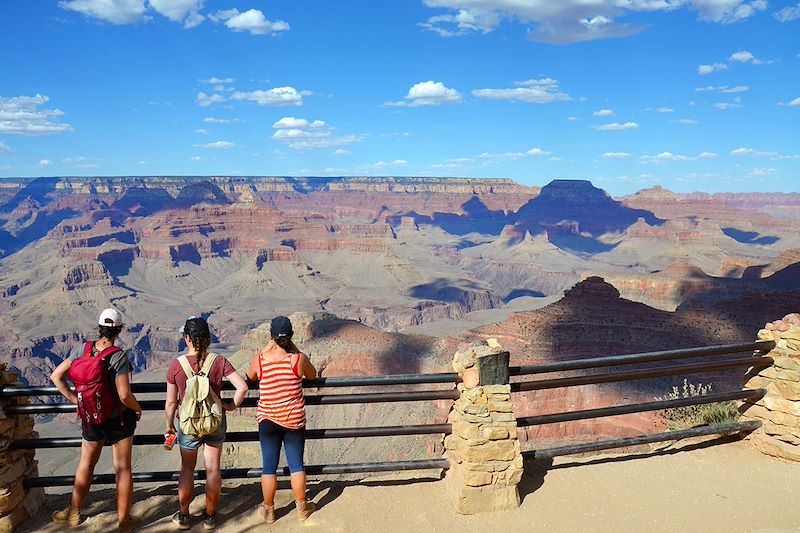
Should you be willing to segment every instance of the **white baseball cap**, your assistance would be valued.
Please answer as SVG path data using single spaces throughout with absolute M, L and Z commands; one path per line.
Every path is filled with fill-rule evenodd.
M 98 319 L 98 324 L 105 326 L 118 327 L 123 325 L 122 315 L 119 311 L 113 308 L 108 308 L 102 311 Z

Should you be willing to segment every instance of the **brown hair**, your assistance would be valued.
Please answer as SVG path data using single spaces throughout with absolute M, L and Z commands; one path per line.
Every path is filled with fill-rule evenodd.
M 100 338 L 105 338 L 113 343 L 122 331 L 123 326 L 114 326 L 98 325 L 98 332 Z

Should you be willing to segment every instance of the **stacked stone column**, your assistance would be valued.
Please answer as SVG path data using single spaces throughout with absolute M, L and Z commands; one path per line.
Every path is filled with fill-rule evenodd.
M 448 419 L 452 426 L 452 433 L 445 438 L 445 455 L 450 461 L 451 465 L 447 475 L 447 483 L 454 498 L 457 511 L 462 514 L 472 514 L 517 509 L 520 504 L 518 487 L 523 471 L 523 462 L 517 433 L 516 420 L 510 400 L 510 386 L 508 382 L 508 354 L 491 338 L 488 346 L 477 346 L 455 354 L 452 365 L 463 381 L 457 386 L 462 396 L 455 402 Z
M 794 312 L 780 320 L 769 323 L 758 334 L 758 339 L 775 341 L 776 347 L 767 354 L 774 359 L 774 365 L 768 368 L 751 370 L 745 377 L 744 389 L 767 389 L 766 396 L 755 402 L 744 402 L 740 410 L 744 419 L 755 419 L 763 421 L 762 427 L 752 433 L 748 438 L 758 450 L 766 454 L 800 462 L 800 314 Z
M 44 491 L 40 488 L 26 490 L 23 486 L 24 479 L 38 476 L 37 462 L 34 457 L 35 450 L 9 450 L 10 444 L 16 440 L 39 437 L 33 429 L 35 421 L 29 416 L 6 416 L 4 409 L 6 405 L 27 403 L 27 398 L 12 399 L 4 400 L 0 397 L 0 533 L 11 533 L 19 528 L 22 523 L 37 512 L 44 498 Z M 0 363 L 0 387 L 19 383 L 17 374 L 6 371 L 6 363 Z

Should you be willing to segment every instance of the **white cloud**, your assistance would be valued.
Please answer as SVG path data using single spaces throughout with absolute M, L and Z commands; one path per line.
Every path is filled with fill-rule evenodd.
M 275 131 L 272 136 L 274 140 L 283 143 L 296 150 L 304 150 L 342 147 L 360 142 L 365 139 L 367 135 L 346 135 L 340 136 L 334 135 L 334 128 L 320 120 L 310 120 L 294 117 L 284 117 L 272 124 Z
M 592 113 L 593 116 L 602 117 L 607 117 L 616 116 L 614 111 L 610 109 L 601 109 Z
M 0 155 L 10 153 L 11 151 L 8 145 L 2 141 L 0 141 Z
M 713 103 L 713 107 L 718 110 L 725 110 L 742 107 L 741 101 L 741 97 L 735 97 L 732 102 L 727 102 Z
M 195 129 L 195 133 L 199 135 L 205 135 L 209 134 L 209 131 L 207 129 L 201 128 L 196 130 Z
M 695 92 L 708 92 L 731 93 L 739 93 L 748 91 L 751 88 L 748 86 L 741 85 L 737 86 L 708 86 L 695 88 Z
M 755 65 L 768 64 L 774 63 L 772 60 L 763 60 L 755 58 L 753 54 L 748 51 L 743 50 L 733 53 L 729 58 L 730 61 L 736 61 L 742 63 L 746 63 L 750 62 Z
M 198 106 L 204 107 L 208 107 L 215 103 L 221 102 L 225 100 L 225 96 L 218 94 L 213 94 L 209 95 L 203 92 L 198 92 L 196 96 L 196 102 Z
M 682 118 L 674 121 L 682 125 L 694 125 L 699 124 L 699 121 L 698 121 L 694 119 L 686 118 Z
M 338 148 L 332 153 L 335 155 L 347 155 L 351 154 L 351 151 L 340 148 Z
M 385 102 L 385 106 L 393 107 L 406 106 L 413 107 L 433 105 L 461 103 L 463 99 L 462 95 L 456 89 L 448 88 L 441 82 L 435 82 L 430 80 L 414 84 L 409 90 L 403 101 L 389 102 Z
M 729 152 L 731 156 L 742 156 L 767 157 L 773 157 L 778 156 L 777 152 L 768 152 L 756 150 L 748 147 L 740 147 Z
M 680 161 L 688 161 L 694 159 L 684 155 L 674 154 L 668 151 L 664 151 L 654 156 L 647 155 L 643 155 L 639 158 L 642 162 L 646 163 L 663 164 L 661 163 Z
M 203 144 L 202 147 L 206 148 L 217 149 L 227 149 L 232 148 L 236 146 L 236 144 L 232 142 L 219 140 L 215 142 Z
M 231 99 L 236 100 L 252 101 L 263 106 L 273 106 L 278 107 L 294 105 L 295 106 L 302 106 L 303 102 L 303 96 L 312 93 L 305 91 L 298 91 L 291 86 L 273 88 L 268 90 L 258 90 L 247 92 L 237 91 L 232 94 Z
M 494 30 L 506 20 L 515 20 L 528 27 L 528 37 L 534 40 L 559 44 L 633 35 L 643 30 L 645 25 L 618 22 L 618 18 L 635 12 L 667 12 L 686 6 L 692 10 L 697 11 L 700 19 L 723 23 L 730 23 L 743 20 L 766 8 L 766 1 L 762 0 L 563 0 L 556 1 L 550 0 L 422 0 L 425 5 L 432 8 L 444 8 L 448 12 L 436 14 L 418 25 L 424 29 L 438 33 L 441 37 L 451 37 L 475 33 L 485 34 Z
M 674 112 L 674 109 L 667 107 L 662 106 L 655 109 L 656 112 L 661 113 L 669 113 Z
M 748 176 L 753 177 L 764 177 L 775 174 L 777 172 L 777 168 L 769 167 L 767 168 L 756 168 L 752 169 L 752 171 L 748 173 Z
M 640 128 L 639 127 L 638 123 L 632 122 L 627 122 L 622 124 L 616 122 L 598 126 L 593 126 L 593 128 L 599 131 L 617 131 L 624 130 Z
M 254 35 L 275 34 L 283 31 L 287 31 L 291 28 L 287 22 L 279 20 L 273 22 L 266 19 L 262 11 L 255 9 L 250 9 L 244 12 L 239 12 L 236 8 L 214 12 L 208 17 L 214 22 L 224 22 L 227 27 L 232 30 L 238 32 L 247 31 Z
M 800 3 L 796 4 L 798 5 L 785 7 L 784 8 L 774 13 L 774 17 L 781 22 L 787 22 L 796 20 L 800 19 Z
M 52 161 L 48 159 L 41 159 L 38 163 L 38 165 L 43 167 L 50 166 L 52 165 Z
M 606 159 L 620 159 L 627 158 L 631 157 L 632 154 L 625 152 L 605 152 L 601 157 L 601 158 Z
M 713 152 L 703 151 L 705 152 L 701 152 L 698 156 L 698 159 L 715 159 L 719 157 L 719 154 Z
M 531 156 L 546 156 L 551 155 L 551 152 L 542 149 L 537 147 L 527 150 L 527 154 Z
M 800 106 L 800 97 L 794 99 L 787 104 L 785 105 L 792 106 Z
M 110 22 L 117 25 L 134 23 L 139 21 L 143 18 L 146 8 L 143 0 L 61 0 L 58 4 L 60 8 L 75 11 L 81 13 L 86 16 Z
M 725 64 L 721 63 L 716 63 L 709 65 L 699 65 L 697 69 L 699 75 L 704 75 L 723 70 L 725 70 L 729 67 Z
M 59 122 L 60 118 L 64 113 L 57 109 L 39 109 L 39 107 L 49 102 L 49 98 L 44 95 L 37 94 L 33 96 L 20 96 L 8 98 L 0 97 L 0 133 L 28 135 L 32 136 L 56 134 L 74 130 L 68 123 Z
M 492 89 L 481 89 L 472 91 L 473 96 L 494 100 L 498 100 L 521 101 L 521 102 L 542 104 L 557 101 L 567 101 L 572 99 L 567 93 L 560 92 L 557 80 L 550 78 L 543 78 L 541 79 L 533 79 L 525 81 L 515 82 L 516 88 Z
M 235 79 L 229 77 L 223 78 L 212 77 L 207 79 L 199 79 L 198 82 L 204 84 L 218 85 L 219 84 L 231 84 L 235 82 Z
M 569 122 L 576 122 L 581 120 L 577 117 L 573 116 L 570 116 L 565 119 L 565 120 Z
M 199 12 L 203 5 L 203 0 L 149 0 L 149 4 L 152 9 L 171 20 L 177 22 L 184 21 L 184 26 L 187 28 L 197 27 L 205 18 Z
M 194 156 L 189 159 L 192 161 L 200 161 L 204 159 L 202 156 Z
M 205 117 L 202 121 L 206 123 L 219 124 L 240 124 L 245 122 L 244 120 L 237 118 L 230 119 L 226 119 L 214 117 Z

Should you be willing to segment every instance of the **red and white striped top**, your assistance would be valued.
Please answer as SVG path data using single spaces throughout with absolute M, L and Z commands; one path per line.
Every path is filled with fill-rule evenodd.
M 289 354 L 281 360 L 273 362 L 267 360 L 259 354 L 259 400 L 257 406 L 257 421 L 269 420 L 277 424 L 290 429 L 298 429 L 305 426 L 305 403 L 302 386 L 302 377 L 298 372 L 299 355 L 295 354 Z

